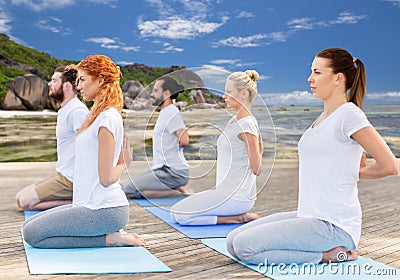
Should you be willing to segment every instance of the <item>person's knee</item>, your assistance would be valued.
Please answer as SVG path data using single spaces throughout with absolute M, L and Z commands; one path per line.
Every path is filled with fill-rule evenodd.
M 233 240 L 235 236 L 236 235 L 231 232 L 227 235 L 226 242 L 226 246 L 227 250 L 233 257 L 238 258 L 234 250 L 233 245 Z
M 239 234 L 239 235 L 234 237 L 234 238 L 227 239 L 227 248 L 231 248 L 229 249 L 235 254 L 237 258 L 244 262 L 249 263 L 253 263 L 255 253 L 248 245 L 247 238 Z M 228 243 L 229 241 L 229 245 L 228 247 Z
M 32 208 L 38 203 L 27 197 L 21 196 L 20 196 L 16 198 L 16 202 L 18 207 L 22 210 L 27 211 L 34 209 Z
M 36 185 L 32 184 L 20 191 L 16 196 L 16 203 L 19 208 L 25 211 L 28 210 L 33 210 L 33 208 L 36 204 L 40 202 L 40 200 L 36 192 Z
M 38 247 L 36 235 L 37 230 L 36 230 L 27 224 L 23 224 L 22 228 L 21 230 L 24 241 L 28 244 L 33 247 Z
M 173 220 L 177 223 L 181 225 L 189 225 L 191 221 L 191 217 L 187 215 L 179 214 L 173 214 L 172 212 L 171 216 Z
M 182 214 L 183 212 L 181 208 L 179 203 L 171 207 L 170 211 L 171 215 L 171 218 L 177 223 L 181 225 L 187 225 L 189 224 L 191 220 L 191 216 L 190 215 Z

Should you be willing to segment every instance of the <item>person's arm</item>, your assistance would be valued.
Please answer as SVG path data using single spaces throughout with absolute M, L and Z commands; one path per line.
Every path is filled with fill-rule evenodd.
M 121 175 L 125 169 L 127 164 L 128 166 L 132 160 L 132 151 L 130 145 L 129 138 L 124 133 L 124 137 L 122 147 L 117 164 L 114 168 L 113 166 L 114 152 L 115 141 L 112 133 L 108 129 L 104 127 L 100 127 L 98 137 L 99 141 L 98 156 L 98 168 L 99 180 L 102 185 L 106 187 L 114 183 L 119 180 Z
M 383 139 L 373 127 L 364 127 L 350 136 L 363 147 L 365 151 L 373 157 L 376 162 L 372 165 L 366 166 L 362 163 L 360 170 L 360 178 L 367 179 L 371 179 L 380 178 L 391 175 L 398 175 L 399 171 L 399 164 L 396 158 L 391 151 Z
M 188 129 L 180 129 L 176 131 L 175 130 L 175 134 L 178 140 L 179 146 L 184 148 L 188 146 L 189 144 L 189 136 L 187 130 Z
M 254 174 L 258 176 L 261 174 L 262 156 L 263 149 L 263 145 L 260 137 L 257 137 L 251 133 L 245 132 L 246 133 L 241 133 L 238 135 L 239 139 L 240 139 L 246 143 L 247 152 L 249 157 L 250 167 L 253 173 Z

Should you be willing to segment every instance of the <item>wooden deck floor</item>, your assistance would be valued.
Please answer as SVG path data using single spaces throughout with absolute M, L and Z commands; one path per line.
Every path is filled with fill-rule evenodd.
M 142 235 L 148 244 L 147 249 L 172 269 L 170 273 L 81 275 L 30 275 L 27 264 L 19 230 L 23 221 L 23 213 L 17 209 L 14 199 L 15 194 L 23 187 L 53 173 L 55 163 L 1 163 L 0 168 L 0 226 L 1 230 L 0 239 L 0 279 L 176 279 L 267 279 L 261 275 L 202 245 L 199 240 L 193 240 L 186 237 L 158 219 L 141 207 L 131 204 L 131 220 L 125 229 L 130 232 L 136 232 Z M 374 180 L 362 180 L 359 185 L 359 194 L 363 210 L 363 231 L 358 253 L 364 256 L 400 269 L 400 225 L 399 221 L 400 207 L 400 177 L 389 177 L 384 179 Z M 254 211 L 263 216 L 280 211 L 295 210 L 297 202 L 297 161 L 278 161 L 267 184 L 259 195 Z M 212 185 L 215 173 L 211 173 L 196 182 L 195 190 L 200 190 Z

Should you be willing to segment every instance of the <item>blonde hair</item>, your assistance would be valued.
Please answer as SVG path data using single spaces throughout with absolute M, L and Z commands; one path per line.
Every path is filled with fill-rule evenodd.
M 247 70 L 243 72 L 235 72 L 231 73 L 228 77 L 229 78 L 227 79 L 232 81 L 239 91 L 246 90 L 249 92 L 249 99 L 250 103 L 254 100 L 257 94 L 258 90 L 257 83 L 256 81 L 258 80 L 259 76 L 258 72 L 254 70 Z
M 89 127 L 93 123 L 100 113 L 110 108 L 116 108 L 121 113 L 123 106 L 123 97 L 121 88 L 119 83 L 122 76 L 120 69 L 109 57 L 102 55 L 90 55 L 84 59 L 77 65 L 77 69 L 85 72 L 89 75 L 95 78 L 102 78 L 104 82 L 101 86 L 100 91 L 92 108 L 91 109 L 89 114 L 78 131 L 78 133 Z

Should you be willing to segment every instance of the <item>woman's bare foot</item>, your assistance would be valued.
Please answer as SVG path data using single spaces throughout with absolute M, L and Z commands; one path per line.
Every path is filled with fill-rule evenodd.
M 181 193 L 183 194 L 181 195 L 189 196 L 195 194 L 194 190 L 191 189 L 191 188 L 183 186 L 176 188 L 175 190 Z
M 249 222 L 257 219 L 261 217 L 258 214 L 254 213 L 245 213 L 245 214 L 230 216 L 218 216 L 217 219 L 217 224 L 232 224 L 247 223 Z
M 122 234 L 122 233 L 118 231 L 106 235 L 106 246 L 109 247 L 133 246 L 145 246 L 146 244 L 144 240 L 137 234 L 136 233 L 126 234 Z
M 337 247 L 325 252 L 323 252 L 323 257 L 321 261 L 321 263 L 340 262 L 349 260 L 355 260 L 358 258 L 358 254 L 354 251 L 346 251 L 345 247 L 339 246 L 341 247 Z
M 258 214 L 254 213 L 246 213 L 242 215 L 242 221 L 243 223 L 247 223 L 260 218 L 260 216 Z

